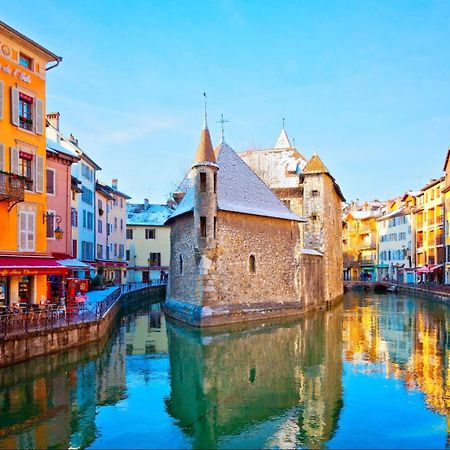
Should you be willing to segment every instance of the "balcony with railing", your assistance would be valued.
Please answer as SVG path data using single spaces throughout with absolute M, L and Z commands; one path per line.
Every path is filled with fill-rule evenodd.
M 25 178 L 17 175 L 5 172 L 0 172 L 0 201 L 7 201 L 20 202 L 24 200 L 25 186 Z

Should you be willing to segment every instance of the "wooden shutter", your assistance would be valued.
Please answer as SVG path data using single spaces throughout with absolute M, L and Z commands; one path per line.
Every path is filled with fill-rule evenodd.
M 46 190 L 47 194 L 55 195 L 55 171 L 50 169 L 47 169 L 46 172 L 46 186 L 47 186 Z
M 35 237 L 36 233 L 35 226 L 35 213 L 31 211 L 30 210 L 27 214 L 27 251 L 34 251 L 35 249 Z
M 3 119 L 4 101 L 4 82 L 0 80 L 0 120 Z
M 41 156 L 37 155 L 36 157 L 35 164 L 35 188 L 36 192 L 40 192 L 40 193 L 44 192 L 44 158 Z
M 43 104 L 42 100 L 36 99 L 35 104 L 35 130 L 36 134 L 42 135 L 43 133 Z
M 4 145 L 0 143 L 0 171 L 6 171 L 5 162 Z
M 27 249 L 27 212 L 25 211 L 19 211 L 19 237 L 18 241 L 19 251 L 26 251 Z
M 19 152 L 17 148 L 11 147 L 10 150 L 10 170 L 11 172 L 16 174 L 20 174 L 19 156 Z
M 16 88 L 12 87 L 11 90 L 11 121 L 13 125 L 18 126 L 19 126 L 19 90 Z

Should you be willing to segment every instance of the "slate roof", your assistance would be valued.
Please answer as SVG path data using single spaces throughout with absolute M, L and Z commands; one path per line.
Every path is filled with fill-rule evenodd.
M 145 204 L 127 204 L 127 217 L 126 221 L 127 225 L 140 225 L 163 226 L 173 211 L 166 204 L 148 204 L 147 209 Z
M 219 168 L 217 175 L 217 197 L 219 210 L 290 220 L 304 223 L 306 220 L 290 211 L 284 204 L 236 153 L 233 149 L 222 141 L 215 150 L 217 164 Z M 170 218 L 179 216 L 193 210 L 195 190 L 192 186 Z

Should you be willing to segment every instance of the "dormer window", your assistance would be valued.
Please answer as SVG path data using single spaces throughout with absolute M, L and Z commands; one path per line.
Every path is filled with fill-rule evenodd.
M 32 70 L 32 59 L 24 54 L 22 53 L 20 53 L 19 58 L 19 64 L 24 67 L 28 69 L 28 70 Z

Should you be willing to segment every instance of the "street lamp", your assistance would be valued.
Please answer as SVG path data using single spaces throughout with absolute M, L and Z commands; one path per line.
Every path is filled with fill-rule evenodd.
M 53 214 L 49 212 L 47 212 L 43 214 L 43 223 L 44 225 L 47 221 L 52 219 L 56 222 L 57 226 L 56 227 L 53 231 L 54 236 L 56 240 L 61 240 L 63 236 L 63 231 L 60 227 L 59 224 L 60 224 L 62 220 L 61 216 Z

